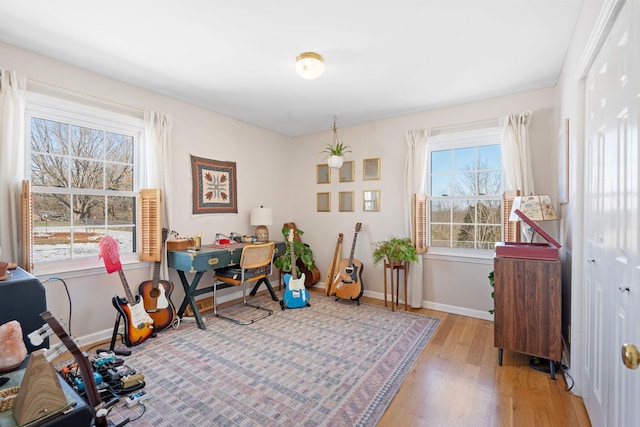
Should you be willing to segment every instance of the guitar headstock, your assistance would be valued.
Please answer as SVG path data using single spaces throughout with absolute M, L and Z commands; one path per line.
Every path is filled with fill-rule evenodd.
M 109 235 L 104 235 L 99 244 L 99 257 L 102 258 L 108 273 L 110 274 L 116 271 L 122 270 L 122 266 L 120 262 L 119 255 L 119 249 L 117 241 L 113 237 Z
M 361 231 L 361 225 L 363 225 L 359 222 L 358 222 L 355 227 L 355 232 L 357 233 Z
M 295 233 L 293 229 L 289 229 L 287 238 L 288 242 L 292 243 L 294 240 L 294 233 Z
M 343 233 L 339 233 L 338 242 L 339 243 L 341 243 L 343 240 Z

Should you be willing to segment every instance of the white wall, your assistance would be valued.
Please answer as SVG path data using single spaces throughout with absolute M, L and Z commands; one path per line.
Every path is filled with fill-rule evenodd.
M 558 212 L 560 216 L 559 241 L 563 246 L 563 334 L 568 341 L 570 358 L 569 362 L 575 381 L 574 393 L 581 395 L 580 371 L 582 336 L 581 318 L 582 297 L 581 262 L 572 262 L 582 258 L 582 215 L 584 171 L 583 163 L 584 125 L 584 86 L 576 72 L 598 17 L 600 10 L 605 2 L 593 0 L 584 3 L 557 85 L 556 96 L 557 112 L 556 119 L 558 123 L 568 117 L 570 125 L 569 152 L 569 203 L 563 206 Z
M 16 70 L 32 79 L 140 109 L 162 112 L 173 116 L 173 169 L 174 175 L 173 228 L 184 236 L 202 233 L 204 243 L 212 241 L 216 232 L 251 232 L 247 217 L 251 208 L 263 204 L 274 209 L 275 220 L 270 229 L 272 238 L 278 238 L 282 223 L 294 220 L 305 233 L 303 241 L 311 245 L 323 277 L 334 251 L 338 232 L 345 233 L 343 256 L 348 257 L 356 221 L 365 224 L 356 246 L 355 257 L 364 263 L 364 285 L 368 295 L 382 297 L 382 266 L 373 267 L 370 245 L 391 235 L 404 235 L 404 215 L 402 203 L 402 176 L 406 150 L 405 133 L 410 129 L 438 127 L 497 117 L 524 111 L 533 111 L 530 131 L 536 190 L 556 197 L 556 163 L 555 159 L 556 119 L 553 88 L 534 91 L 344 128 L 338 123 L 339 137 L 354 150 L 348 159 L 356 162 L 356 182 L 338 183 L 337 171 L 333 171 L 331 184 L 316 184 L 316 165 L 323 162 L 322 148 L 332 140 L 331 123 L 326 123 L 328 131 L 292 139 L 138 88 L 7 45 L 0 43 L 0 67 Z M 425 305 L 487 318 L 487 310 L 493 307 L 487 275 L 493 268 L 491 260 L 460 263 L 427 256 L 425 265 L 424 292 Z M 238 170 L 239 214 L 191 217 L 191 200 L 189 154 L 220 160 L 236 161 Z M 73 333 L 77 336 L 108 336 L 115 316 L 111 303 L 112 296 L 123 294 L 119 278 L 101 272 L 62 275 L 70 287 L 73 303 Z M 58 282 L 45 282 L 49 309 L 57 316 L 66 317 L 67 309 L 66 294 Z M 362 181 L 362 159 L 381 157 L 381 181 Z M 381 211 L 362 213 L 362 190 L 381 190 Z M 355 213 L 337 213 L 337 191 L 355 191 Z M 150 275 L 147 267 L 124 266 L 127 279 L 133 289 Z M 316 192 L 332 191 L 332 213 L 316 213 Z M 177 275 L 172 271 L 171 278 L 176 285 L 173 301 L 179 306 L 183 295 Z M 555 229 L 547 229 L 553 236 Z
M 212 242 L 216 232 L 226 233 L 234 232 L 253 234 L 253 228 L 249 224 L 249 210 L 261 204 L 274 207 L 275 223 L 282 223 L 290 218 L 290 196 L 287 190 L 287 176 L 283 173 L 286 163 L 281 153 L 286 152 L 292 143 L 287 137 L 163 96 L 79 69 L 0 42 L 0 67 L 17 71 L 31 79 L 143 110 L 153 110 L 171 115 L 173 119 L 173 221 L 172 227 L 184 237 L 202 233 L 204 242 Z M 117 274 L 107 275 L 103 268 L 99 271 L 59 274 L 69 285 L 73 306 L 72 334 L 91 340 L 99 336 L 109 337 L 116 313 L 111 303 L 113 295 L 123 295 L 122 286 Z M 191 216 L 191 203 L 190 154 L 207 158 L 237 162 L 238 194 L 238 214 Z M 62 284 L 58 281 L 45 281 L 48 307 L 53 314 L 66 320 L 68 315 L 68 302 Z M 138 284 L 150 278 L 149 268 L 145 265 L 123 266 L 129 287 L 136 293 Z M 171 279 L 176 287 L 172 300 L 178 307 L 184 295 L 177 274 L 171 271 Z M 204 277 L 201 283 L 211 283 L 210 277 Z M 44 282 L 47 276 L 38 278 Z
M 346 160 L 356 160 L 356 181 L 352 183 L 338 183 L 337 170 L 332 170 L 331 184 L 316 184 L 316 164 L 322 163 L 324 144 L 333 142 L 332 123 L 327 123 L 328 131 L 295 138 L 294 152 L 296 161 L 290 165 L 291 175 L 295 177 L 294 188 L 295 200 L 292 218 L 305 233 L 303 241 L 310 244 L 324 278 L 329 263 L 334 253 L 338 233 L 344 233 L 343 257 L 349 257 L 355 223 L 363 222 L 363 229 L 358 238 L 354 257 L 364 263 L 363 280 L 366 294 L 382 298 L 383 286 L 383 269 L 381 265 L 373 266 L 371 251 L 372 244 L 391 235 L 404 236 L 403 171 L 407 147 L 405 136 L 409 129 L 430 128 L 501 117 L 507 114 L 533 111 L 530 134 L 536 192 L 548 194 L 556 201 L 557 187 L 556 183 L 557 169 L 555 150 L 556 129 L 554 103 L 554 89 L 550 88 L 508 96 L 344 128 L 340 128 L 338 117 L 338 134 L 342 142 L 351 146 L 352 152 L 346 156 Z M 487 310 L 493 307 L 487 276 L 493 268 L 493 259 L 455 262 L 433 259 L 427 254 L 424 278 L 424 294 L 425 306 L 444 309 L 479 317 L 491 318 Z M 381 181 L 362 181 L 362 162 L 364 158 L 382 158 Z M 362 191 L 381 189 L 381 212 L 362 212 Z M 355 213 L 338 212 L 338 191 L 355 191 Z M 331 213 L 316 213 L 316 192 L 332 192 Z M 556 232 L 553 224 L 545 224 L 544 228 L 553 236 Z

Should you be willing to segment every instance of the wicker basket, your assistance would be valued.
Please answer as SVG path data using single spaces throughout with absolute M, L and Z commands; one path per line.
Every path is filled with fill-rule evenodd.
M 19 386 L 8 388 L 9 389 L 0 390 L 0 412 L 8 410 L 12 408 L 17 397 L 18 392 L 20 388 Z

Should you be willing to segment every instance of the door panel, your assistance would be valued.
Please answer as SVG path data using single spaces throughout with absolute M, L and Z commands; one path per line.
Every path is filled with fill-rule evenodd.
M 587 336 L 583 343 L 584 359 L 582 368 L 584 381 L 583 396 L 593 426 L 623 426 L 636 425 L 640 412 L 639 405 L 632 403 L 640 401 L 640 373 L 628 369 L 623 365 L 620 354 L 622 345 L 628 341 L 640 345 L 640 259 L 638 253 L 640 238 L 638 200 L 639 177 L 638 172 L 638 124 L 640 56 L 638 0 L 626 2 L 619 17 L 588 75 L 586 84 L 585 117 L 586 154 L 585 159 L 585 236 L 583 247 L 586 258 L 584 262 L 585 313 L 583 322 Z

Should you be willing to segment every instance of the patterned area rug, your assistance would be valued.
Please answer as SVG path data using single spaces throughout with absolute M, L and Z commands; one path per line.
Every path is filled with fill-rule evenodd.
M 274 314 L 251 325 L 241 326 L 210 315 L 206 317 L 207 330 L 199 330 L 194 323 L 183 324 L 177 329 L 170 328 L 132 349 L 132 355 L 125 358 L 125 363 L 144 375 L 149 398 L 145 402 L 145 413 L 132 425 L 139 426 L 375 426 L 409 371 L 437 328 L 440 319 L 400 311 L 392 312 L 388 309 L 372 305 L 340 300 L 311 293 L 311 307 L 281 311 L 279 304 L 265 295 L 259 295 L 251 301 L 273 309 Z M 134 419 L 143 411 L 140 405 L 127 409 L 124 400 L 112 408 L 108 419 L 116 424 L 127 417 Z M 248 310 L 255 314 L 255 309 L 239 304 L 226 309 L 241 315 Z

